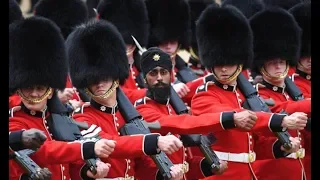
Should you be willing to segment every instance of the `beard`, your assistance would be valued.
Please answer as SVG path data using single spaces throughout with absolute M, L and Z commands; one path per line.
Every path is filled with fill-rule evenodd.
M 147 96 L 152 99 L 161 104 L 167 104 L 169 96 L 170 96 L 171 85 L 162 82 L 158 82 L 158 83 L 152 86 L 149 86 L 148 89 Z

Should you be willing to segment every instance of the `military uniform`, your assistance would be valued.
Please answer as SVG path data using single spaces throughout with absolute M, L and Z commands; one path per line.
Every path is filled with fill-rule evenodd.
M 230 7 L 219 8 L 211 7 L 205 10 L 198 20 L 197 32 L 197 36 L 199 44 L 200 54 L 200 59 L 205 66 L 211 68 L 217 65 L 232 64 L 242 64 L 244 68 L 248 67 L 253 54 L 251 45 L 253 37 L 247 20 L 241 12 L 234 7 Z M 236 177 L 239 179 L 247 180 L 252 178 L 256 179 L 252 167 L 256 159 L 260 159 L 277 158 L 282 155 L 280 148 L 280 142 L 274 143 L 264 141 L 264 146 L 255 146 L 264 140 L 263 136 L 256 136 L 256 133 L 263 134 L 267 137 L 272 135 L 269 131 L 278 129 L 284 116 L 283 115 L 261 112 L 255 112 L 258 118 L 256 122 L 270 122 L 265 126 L 270 128 L 268 132 L 258 132 L 253 129 L 249 132 L 245 132 L 234 129 L 229 129 L 233 124 L 224 126 L 225 131 L 216 132 L 215 135 L 218 140 L 212 147 L 220 159 L 228 161 L 228 170 L 219 176 L 214 176 L 205 179 L 232 179 Z M 198 88 L 197 93 L 193 98 L 191 103 L 192 113 L 195 115 L 212 112 L 232 111 L 239 112 L 243 110 L 243 104 L 245 97 L 236 85 L 232 86 L 231 85 L 223 84 L 217 80 L 208 82 Z M 220 28 L 229 27 L 223 31 L 220 31 L 216 28 L 218 25 Z M 242 72 L 238 65 L 238 73 Z M 211 52 L 221 52 L 217 54 Z M 236 40 L 237 44 L 232 43 Z M 231 76 L 237 77 L 237 74 Z M 238 24 L 234 27 L 231 25 Z M 215 22 L 213 25 L 211 22 Z
M 99 82 L 103 80 L 110 79 L 114 80 L 113 85 L 105 94 L 112 93 L 118 86 L 114 85 L 116 80 L 120 84 L 124 83 L 129 74 L 129 69 L 127 60 L 125 44 L 120 34 L 115 26 L 109 22 L 101 20 L 93 20 L 77 28 L 68 38 L 66 42 L 68 53 L 70 69 L 70 76 L 74 86 L 79 89 L 86 89 L 90 97 L 95 96 L 88 89 L 90 83 Z M 108 107 L 97 102 L 91 98 L 90 106 L 81 108 L 78 112 L 73 115 L 74 119 L 81 122 L 84 121 L 90 125 L 94 125 L 104 133 L 108 133 L 109 137 L 100 133 L 100 136 L 116 140 L 116 146 L 114 152 L 106 159 L 102 159 L 103 162 L 107 162 L 111 164 L 111 168 L 106 178 L 126 178 L 133 179 L 135 171 L 135 162 L 136 158 L 157 153 L 157 139 L 160 134 L 137 135 L 121 137 L 119 130 L 125 123 L 116 103 L 113 107 Z
M 267 77 L 271 78 L 271 75 L 266 72 L 264 64 L 269 60 L 280 57 L 286 61 L 286 71 L 278 77 L 273 77 L 278 79 L 286 77 L 288 70 L 287 69 L 297 63 L 300 46 L 300 29 L 298 25 L 291 14 L 280 8 L 272 8 L 258 13 L 250 19 L 250 23 L 254 37 L 254 53 L 258 55 L 254 59 L 254 69 L 258 70 L 259 69 L 264 78 L 262 85 L 258 83 L 256 88 L 261 97 L 265 99 L 272 99 L 275 103 L 275 105 L 270 107 L 271 111 L 275 113 L 279 113 L 283 110 L 290 114 L 297 112 L 311 113 L 311 100 L 305 100 L 297 102 L 293 101 L 286 92 L 285 87 L 281 87 L 273 85 L 265 81 Z M 301 180 L 305 178 L 303 163 L 303 159 L 305 155 L 304 143 L 305 135 L 305 130 L 301 131 L 295 130 L 287 130 L 292 137 L 299 137 L 300 141 L 300 150 L 296 153 L 292 153 L 283 158 L 272 160 L 257 161 L 253 166 L 255 172 L 258 179 L 268 179 L 273 180 L 281 178 L 286 178 L 294 180 Z M 267 139 L 270 139 L 277 140 L 274 136 Z M 268 25 L 262 28 L 261 25 Z M 281 29 L 277 28 L 281 26 Z
M 12 23 L 9 27 L 9 35 L 10 39 L 9 44 L 9 59 L 10 63 L 9 70 L 9 89 L 19 92 L 21 97 L 29 101 L 33 101 L 33 99 L 28 99 L 20 92 L 20 88 L 25 88 L 36 85 L 48 85 L 49 88 L 42 98 L 48 98 L 53 88 L 62 89 L 65 87 L 65 80 L 67 76 L 67 60 L 63 38 L 58 27 L 50 20 L 40 17 L 32 17 L 25 20 Z M 83 159 L 95 158 L 94 150 L 94 143 L 89 141 L 85 142 L 81 141 L 68 142 L 58 141 L 53 138 L 46 120 L 49 114 L 47 108 L 42 112 L 31 111 L 22 105 L 21 110 L 10 114 L 9 121 L 9 132 L 33 128 L 41 130 L 46 134 L 47 138 L 44 144 L 30 157 L 41 167 L 47 167 L 52 174 L 52 180 L 61 180 L 70 179 L 69 168 L 70 162 L 75 164 L 79 162 L 83 163 Z M 24 172 L 23 168 L 13 160 L 9 160 L 9 164 L 10 168 L 9 179 L 19 179 L 28 177 Z M 32 69 L 29 69 L 30 64 L 33 64 Z M 31 42 L 27 37 L 33 38 Z M 40 44 L 39 42 L 49 42 Z M 73 174 L 79 174 L 79 171 L 75 173 Z
M 302 36 L 301 46 L 300 57 L 311 57 L 311 6 L 311 2 L 309 1 L 310 2 L 300 3 L 291 8 L 289 11 L 295 18 L 300 27 L 303 31 Z M 291 76 L 291 80 L 299 87 L 303 94 L 304 98 L 311 98 L 311 74 L 308 74 L 298 69 L 297 69 L 295 73 Z M 307 178 L 307 180 L 311 180 L 311 150 L 309 149 L 311 146 L 311 141 L 306 141 L 305 144 L 306 151 L 306 155 L 304 159 L 304 166 Z M 310 140 L 312 138 L 306 138 L 306 140 Z M 307 135 L 311 136 L 310 132 Z

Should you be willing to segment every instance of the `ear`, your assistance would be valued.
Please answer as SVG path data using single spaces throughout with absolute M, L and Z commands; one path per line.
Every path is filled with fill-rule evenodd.
M 51 88 L 52 89 L 48 97 L 48 99 L 51 99 L 53 95 L 53 94 L 55 91 L 55 90 Z

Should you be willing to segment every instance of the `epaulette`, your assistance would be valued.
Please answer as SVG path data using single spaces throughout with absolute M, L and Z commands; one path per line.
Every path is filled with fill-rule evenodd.
M 180 50 L 177 52 L 177 56 L 178 54 L 184 62 L 187 63 L 189 62 L 190 56 L 191 56 L 189 52 L 185 50 Z
M 255 88 L 257 92 L 259 92 L 259 88 L 265 88 L 266 86 L 260 83 L 258 83 L 254 85 L 254 89 Z
M 21 107 L 19 106 L 14 106 L 16 107 L 11 107 L 13 108 L 9 109 L 9 117 L 13 117 L 14 112 L 22 110 L 21 109 Z M 19 110 L 16 109 L 19 108 Z
M 84 105 L 83 103 L 81 107 L 79 107 L 73 111 L 72 116 L 76 114 L 83 114 L 84 110 L 85 107 L 86 109 L 86 105 L 84 102 Z
M 208 86 L 211 85 L 216 84 L 212 81 L 208 81 L 210 82 L 207 82 L 197 88 L 196 93 L 203 92 L 207 91 Z
M 213 79 L 214 79 L 212 74 L 207 74 L 207 75 L 203 77 L 204 83 L 205 85 L 205 83 L 213 81 Z
M 142 97 L 144 98 L 141 98 L 135 101 L 134 106 L 135 107 L 139 106 L 140 105 L 146 104 L 146 101 L 149 99 L 146 97 Z
M 294 83 L 295 77 L 299 76 L 299 74 L 295 73 L 294 73 L 290 76 L 289 77 Z

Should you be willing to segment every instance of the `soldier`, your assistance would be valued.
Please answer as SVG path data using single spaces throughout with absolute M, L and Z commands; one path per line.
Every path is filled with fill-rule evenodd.
M 297 64 L 296 74 L 295 72 L 291 77 L 291 80 L 299 87 L 303 94 L 304 98 L 311 98 L 311 33 L 311 2 L 306 2 L 298 4 L 289 10 L 302 30 L 303 30 L 302 35 L 301 45 L 300 58 Z M 306 154 L 304 160 L 304 167 L 306 174 L 307 180 L 311 180 L 311 151 L 309 148 L 311 147 L 311 143 L 309 140 L 312 138 L 307 138 L 305 144 Z
M 186 96 L 190 92 L 190 88 L 185 84 L 189 82 L 196 79 L 197 75 L 192 71 L 181 57 L 176 53 L 181 49 L 189 49 L 191 31 L 190 28 L 190 9 L 187 0 L 146 0 L 145 2 L 147 7 L 150 25 L 150 31 L 148 47 L 158 47 L 171 56 L 173 65 L 172 81 L 175 85 L 174 88 L 180 97 Z M 194 93 L 190 93 L 191 99 Z
M 291 78 L 300 89 L 302 92 L 305 98 L 311 97 L 311 33 L 311 3 L 309 2 L 307 3 L 301 3 L 297 5 L 290 9 L 291 14 L 294 16 L 296 21 L 302 30 L 303 30 L 301 44 L 300 58 L 297 64 L 297 68 L 295 73 Z
M 112 167 L 109 173 L 105 178 L 133 179 L 135 174 L 135 163 L 136 159 L 145 155 L 153 155 L 159 152 L 159 149 L 170 154 L 180 149 L 182 145 L 180 140 L 174 136 L 161 136 L 158 134 L 136 135 L 130 136 L 120 136 L 119 130 L 126 122 L 120 113 L 116 97 L 116 88 L 121 84 L 123 84 L 129 73 L 128 60 L 126 54 L 126 46 L 121 36 L 116 27 L 106 20 L 93 20 L 80 26 L 70 34 L 66 42 L 68 53 L 70 68 L 70 75 L 74 86 L 80 89 L 84 89 L 91 99 L 89 106 L 83 105 L 79 111 L 74 113 L 73 118 L 81 122 L 86 122 L 89 126 L 93 125 L 97 128 L 113 136 L 117 144 L 115 150 L 108 159 L 102 159 L 102 161 L 110 163 Z M 179 165 L 171 167 L 171 173 L 174 179 L 179 179 L 182 175 L 181 167 Z M 145 164 L 147 169 L 148 164 Z
M 9 75 L 9 89 L 16 91 L 21 98 L 22 102 L 21 110 L 11 114 L 9 118 L 9 132 L 15 131 L 26 130 L 36 128 L 44 132 L 47 138 L 43 145 L 31 157 L 38 165 L 46 167 L 52 172 L 52 179 L 55 180 L 69 179 L 69 163 L 83 162 L 83 160 L 97 157 L 106 157 L 114 150 L 106 144 L 107 139 L 102 139 L 96 142 L 86 141 L 65 142 L 54 140 L 48 127 L 46 119 L 50 113 L 47 106 L 54 94 L 55 89 L 63 89 L 65 85 L 65 81 L 67 74 L 67 60 L 63 38 L 58 27 L 50 20 L 40 17 L 32 17 L 30 18 L 12 23 L 9 27 Z M 26 178 L 26 175 L 16 162 L 10 159 L 10 179 Z M 97 163 L 98 175 L 103 175 L 108 174 L 109 166 L 101 162 Z
M 135 37 L 142 47 L 146 47 L 148 42 L 149 28 L 147 11 L 146 6 L 143 0 L 125 0 L 121 1 L 115 0 L 101 0 L 101 1 L 97 9 L 98 15 L 98 19 L 102 19 L 107 20 L 114 24 L 117 28 L 121 34 L 126 44 L 128 61 L 129 66 L 130 70 L 128 79 L 126 79 L 125 83 L 121 87 L 124 91 L 132 103 L 132 104 L 138 99 L 144 96 L 146 92 L 144 81 L 140 72 L 141 71 L 140 64 L 140 57 L 139 50 L 136 46 L 133 40 L 132 36 Z
M 228 5 L 231 5 L 237 8 L 245 15 L 247 19 L 250 19 L 253 15 L 262 10 L 265 8 L 264 5 L 263 0 L 246 0 L 242 1 L 232 0 L 226 0 L 222 2 L 222 7 L 224 7 Z M 250 67 L 249 68 L 242 71 L 242 72 L 248 79 L 252 84 L 255 84 L 262 81 L 262 78 L 260 74 L 256 74 L 251 72 Z
M 254 62 L 254 69 L 262 74 L 263 78 L 262 84 L 257 83 L 256 88 L 260 95 L 265 99 L 272 98 L 275 102 L 274 107 L 270 107 L 272 112 L 278 113 L 284 110 L 290 114 L 299 111 L 307 113 L 311 113 L 311 100 L 304 100 L 296 102 L 291 99 L 285 88 L 285 78 L 287 76 L 289 65 L 294 66 L 298 61 L 300 52 L 301 30 L 294 18 L 290 13 L 283 9 L 279 8 L 271 8 L 256 14 L 250 19 L 250 23 L 254 37 L 254 51 L 255 55 Z M 305 130 L 301 129 L 299 130 L 289 130 L 288 132 L 294 137 L 299 137 L 301 144 L 298 152 L 290 154 L 283 158 L 272 160 L 258 161 L 252 166 L 259 180 L 260 179 L 273 179 L 286 178 L 294 180 L 301 180 L 306 178 L 304 168 L 302 163 L 305 155 L 304 143 L 304 139 L 308 138 L 305 134 Z M 268 138 L 276 141 L 275 137 Z
M 49 19 L 56 23 L 60 30 L 65 40 L 75 27 L 88 20 L 88 13 L 86 5 L 82 0 L 43 0 L 38 3 L 35 7 L 34 15 L 41 16 Z M 82 104 L 82 100 L 79 96 L 79 92 L 73 87 L 69 75 L 66 80 L 66 88 L 62 91 L 58 91 L 58 96 L 61 101 L 72 111 L 78 108 Z
M 219 8 L 213 6 L 209 6 L 200 17 L 197 23 L 196 33 L 199 47 L 200 59 L 206 67 L 213 75 L 215 79 L 199 87 L 195 95 L 192 100 L 192 114 L 199 115 L 204 113 L 228 111 L 232 110 L 236 112 L 243 112 L 243 103 L 246 99 L 237 86 L 237 78 L 243 67 L 246 68 L 250 63 L 253 56 L 252 48 L 253 36 L 248 22 L 246 18 L 237 8 L 230 6 Z M 252 170 L 251 165 L 258 159 L 277 158 L 285 155 L 287 150 L 285 150 L 279 140 L 276 143 L 266 142 L 260 146 L 255 146 L 256 140 L 252 132 L 237 131 L 229 128 L 234 127 L 234 123 L 224 126 L 225 131 L 218 132 L 214 133 L 218 140 L 212 147 L 220 159 L 228 161 L 228 170 L 222 176 L 213 176 L 206 179 L 231 179 L 235 177 L 245 180 L 256 178 Z M 273 124 L 279 123 L 284 127 L 291 128 L 289 124 L 293 123 L 297 125 L 292 129 L 302 129 L 305 127 L 307 118 L 304 114 L 296 114 L 289 116 L 278 114 L 259 112 L 255 112 L 258 118 L 257 121 L 270 120 L 269 127 L 274 130 Z M 294 148 L 287 152 L 295 152 L 299 146 L 299 139 L 290 137 L 291 142 Z M 260 141 L 264 142 L 261 138 Z

